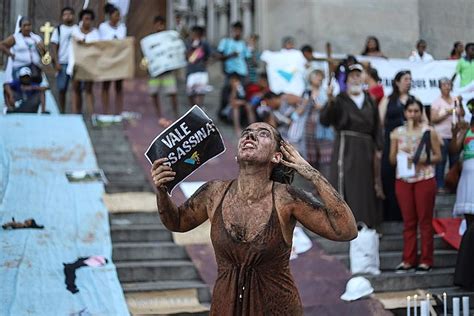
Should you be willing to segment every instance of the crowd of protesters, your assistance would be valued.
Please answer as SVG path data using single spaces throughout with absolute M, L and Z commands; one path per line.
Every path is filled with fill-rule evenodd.
M 416 269 L 421 273 L 429 271 L 433 265 L 433 229 L 431 224 L 436 193 L 446 193 L 445 176 L 447 165 L 451 168 L 463 158 L 464 162 L 455 208 L 456 215 L 466 215 L 468 229 L 463 238 L 459 267 L 464 270 L 473 265 L 474 201 L 472 166 L 474 139 L 474 125 L 463 122 L 463 103 L 474 107 L 474 100 L 464 100 L 452 94 L 453 84 L 450 78 L 439 79 L 440 96 L 431 105 L 430 115 L 425 114 L 425 106 L 410 92 L 412 81 L 410 70 L 400 70 L 393 79 L 391 95 L 385 95 L 377 70 L 359 62 L 356 57 L 350 55 L 335 65 L 314 57 L 313 48 L 308 43 L 297 49 L 294 37 L 285 37 L 282 42 L 282 49 L 299 56 L 305 68 L 305 90 L 301 95 L 271 92 L 267 75 L 263 70 L 258 35 L 253 34 L 247 39 L 242 38 L 244 25 L 239 22 L 233 23 L 230 36 L 222 39 L 214 51 L 206 40 L 204 26 L 194 26 L 189 30 L 179 20 L 177 28 L 186 43 L 186 91 L 190 104 L 205 105 L 204 96 L 210 90 L 207 64 L 212 59 L 221 61 L 224 78 L 218 115 L 220 119 L 231 124 L 238 137 L 243 126 L 258 121 L 267 122 L 276 128 L 315 167 L 323 172 L 350 205 L 358 221 L 362 221 L 376 229 L 382 221 L 403 221 L 404 252 L 402 262 L 396 267 L 397 273 Z M 104 10 L 108 19 L 94 28 L 95 13 L 87 8 L 78 14 L 79 24 L 75 24 L 75 11 L 68 6 L 62 10 L 61 21 L 52 34 L 51 57 L 56 73 L 56 81 L 60 111 L 65 114 L 68 85 L 72 81 L 72 113 L 82 113 L 82 95 L 85 94 L 86 112 L 90 114 L 94 112 L 93 82 L 74 80 L 71 39 L 81 43 L 126 38 L 127 30 L 116 7 L 107 4 Z M 0 50 L 10 58 L 4 88 L 7 112 L 37 112 L 39 108 L 45 113 L 44 81 L 41 72 L 41 59 L 46 52 L 41 37 L 33 33 L 30 19 L 24 17 L 19 22 L 19 31 L 0 42 Z M 175 71 L 168 71 L 148 80 L 149 95 L 158 116 L 162 117 L 160 96 L 169 96 L 175 118 L 179 115 L 177 75 Z M 463 87 L 474 81 L 474 43 L 464 44 L 457 40 L 447 59 L 459 59 L 456 69 Z M 123 109 L 123 80 L 101 82 L 102 113 L 110 113 L 110 86 L 115 90 L 114 113 L 119 114 Z M 427 41 L 419 40 L 414 51 L 407 58 L 413 62 L 429 62 L 435 59 L 427 51 Z M 361 56 L 386 58 L 376 37 L 368 36 Z M 408 156 L 408 165 L 414 165 L 414 173 L 409 176 L 402 176 L 398 167 L 399 156 Z M 152 22 L 154 33 L 166 31 L 166 19 L 157 15 Z M 421 233 L 421 257 L 417 260 L 417 228 Z M 457 124 L 452 124 L 451 115 L 457 116 Z

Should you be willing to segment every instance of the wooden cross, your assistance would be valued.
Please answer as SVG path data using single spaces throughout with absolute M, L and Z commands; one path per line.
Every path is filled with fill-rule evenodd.
M 40 32 L 44 33 L 44 44 L 47 45 L 49 44 L 50 40 L 51 33 L 54 31 L 54 27 L 51 26 L 50 22 L 46 22 L 43 26 L 40 27 Z

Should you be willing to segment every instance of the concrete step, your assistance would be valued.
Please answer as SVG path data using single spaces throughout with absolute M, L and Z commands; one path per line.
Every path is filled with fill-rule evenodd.
M 457 255 L 457 250 L 435 250 L 434 257 L 434 268 L 443 268 L 454 267 L 456 263 Z M 381 252 L 379 256 L 380 258 L 380 269 L 383 271 L 393 271 L 398 264 L 402 261 L 402 252 Z M 349 268 L 350 264 L 349 255 L 347 254 L 341 254 L 335 256 Z
M 158 224 L 162 225 L 161 220 L 159 216 L 158 211 L 154 212 L 128 212 L 130 213 L 123 212 L 119 213 L 109 214 L 109 220 L 112 225 L 119 225 L 142 224 Z
M 143 183 L 147 183 L 147 181 L 145 175 L 141 173 L 133 174 L 127 174 L 123 172 L 118 173 L 108 172 L 106 171 L 108 170 L 104 170 L 106 176 L 110 183 L 111 182 L 129 182 L 133 184 L 138 183 L 141 181 Z
M 111 226 L 111 235 L 113 243 L 120 242 L 155 242 L 172 241 L 172 235 L 170 231 L 165 228 L 161 225 L 149 224 L 143 224 L 139 225 L 135 225 Z
M 199 276 L 192 262 L 185 260 L 161 260 L 157 261 L 142 261 L 116 262 L 115 264 L 120 282 L 139 282 L 183 280 L 198 280 Z
M 113 182 L 109 182 L 106 186 L 105 189 L 107 193 L 113 193 L 134 192 L 151 192 L 153 191 L 149 184 L 148 184 L 141 181 L 132 182 L 117 181 Z
M 452 210 L 453 205 L 455 204 L 456 196 L 455 194 L 439 194 L 436 196 L 435 205 L 435 210 L 447 209 Z
M 316 242 L 328 253 L 331 254 L 348 254 L 350 242 L 339 242 L 333 241 L 319 237 L 316 237 L 312 240 Z M 392 251 L 403 251 L 403 235 L 383 235 L 380 239 L 379 248 L 379 252 Z M 452 249 L 452 247 L 443 240 L 439 235 L 434 235 L 434 245 L 435 249 L 446 250 Z
M 113 260 L 123 262 L 133 260 L 170 260 L 189 259 L 184 247 L 178 245 L 173 242 L 127 242 L 123 243 L 113 243 Z
M 182 281 L 179 280 L 175 281 L 166 281 L 144 282 L 123 282 L 122 286 L 124 293 L 143 292 L 162 291 L 166 291 L 180 289 L 196 289 L 198 293 L 198 298 L 201 303 L 210 302 L 211 300 L 211 294 L 208 285 L 198 280 L 188 280 Z
M 431 272 L 424 274 L 417 274 L 413 272 L 398 274 L 392 271 L 387 271 L 377 276 L 369 275 L 364 275 L 371 283 L 376 292 L 406 291 L 407 290 L 432 288 L 449 287 L 453 285 L 454 268 L 434 268 Z

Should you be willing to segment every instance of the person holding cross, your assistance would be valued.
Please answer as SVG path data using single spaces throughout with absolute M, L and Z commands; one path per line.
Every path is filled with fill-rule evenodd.
M 356 224 L 351 210 L 339 194 L 317 170 L 310 166 L 292 146 L 283 140 L 279 132 L 268 124 L 259 122 L 249 125 L 240 135 L 236 160 L 240 167 L 237 179 L 224 181 L 218 180 L 207 182 L 181 206 L 177 207 L 167 193 L 166 184 L 174 179 L 176 173 L 166 165 L 167 159 L 163 158 L 154 161 L 151 173 L 156 190 L 158 212 L 164 225 L 171 231 L 184 232 L 191 230 L 209 219 L 211 223 L 211 236 L 218 267 L 218 276 L 214 288 L 210 315 L 303 315 L 302 303 L 289 268 L 289 259 L 292 246 L 293 231 L 297 221 L 310 230 L 328 239 L 344 241 L 351 240 L 357 236 Z M 314 193 L 306 192 L 290 185 L 295 171 L 314 185 Z

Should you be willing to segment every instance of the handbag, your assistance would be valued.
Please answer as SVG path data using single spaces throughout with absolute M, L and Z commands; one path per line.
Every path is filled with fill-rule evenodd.
M 456 192 L 457 186 L 459 182 L 460 177 L 462 170 L 462 165 L 460 161 L 457 161 L 449 170 L 445 177 L 445 187 L 451 191 L 452 193 Z

